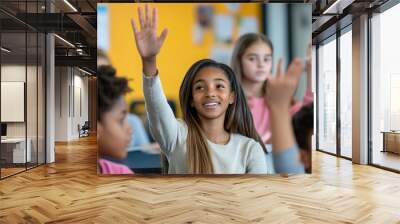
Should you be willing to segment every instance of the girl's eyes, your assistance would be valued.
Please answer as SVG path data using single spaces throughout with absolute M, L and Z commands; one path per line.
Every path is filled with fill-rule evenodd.
M 264 57 L 264 62 L 270 62 L 272 59 L 269 57 L 265 58 Z M 254 57 L 249 57 L 248 60 L 252 62 L 256 60 L 256 58 Z
M 271 61 L 271 58 L 267 57 L 269 58 L 264 58 L 264 61 L 267 62 Z
M 200 90 L 198 91 L 202 90 L 206 89 L 202 86 L 197 86 L 193 88 L 195 89 L 193 90 Z M 224 89 L 225 87 L 225 85 L 221 84 L 217 84 L 216 87 L 218 89 Z

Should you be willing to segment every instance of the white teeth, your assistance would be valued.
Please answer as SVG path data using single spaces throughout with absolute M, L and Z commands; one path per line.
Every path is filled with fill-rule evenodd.
M 208 103 L 204 104 L 206 107 L 212 107 L 217 105 L 217 103 Z

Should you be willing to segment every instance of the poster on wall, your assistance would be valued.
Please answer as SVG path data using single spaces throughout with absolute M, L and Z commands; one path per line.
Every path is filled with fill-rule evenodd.
M 232 16 L 230 15 L 224 15 L 220 14 L 215 16 L 215 22 L 214 20 L 215 28 L 214 30 L 216 42 L 223 43 L 228 43 L 226 44 L 232 43 L 233 32 L 234 24 L 234 20 Z
M 212 21 L 214 15 L 214 11 L 212 6 L 210 5 L 199 5 L 196 9 L 196 22 L 193 27 L 193 42 L 196 44 L 202 44 L 204 39 L 204 35 L 207 29 L 211 29 L 213 24 Z

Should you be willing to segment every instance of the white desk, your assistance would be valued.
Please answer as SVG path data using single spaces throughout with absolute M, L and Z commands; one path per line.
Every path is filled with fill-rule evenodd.
M 4 139 L 1 139 L 2 148 L 2 152 L 10 149 L 8 147 L 13 147 L 12 150 L 12 162 L 15 163 L 20 163 L 31 162 L 31 146 L 32 142 L 30 138 L 27 138 L 27 142 L 26 153 L 25 155 L 25 138 L 8 138 Z M 4 151 L 3 147 L 7 147 Z M 25 161 L 26 157 L 28 159 Z

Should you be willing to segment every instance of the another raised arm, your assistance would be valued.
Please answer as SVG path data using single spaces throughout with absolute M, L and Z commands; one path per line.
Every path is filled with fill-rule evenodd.
M 277 173 L 304 173 L 304 167 L 300 162 L 298 148 L 295 139 L 291 121 L 291 116 L 289 110 L 290 106 L 290 102 L 294 93 L 300 78 L 303 68 L 301 61 L 298 59 L 294 59 L 287 70 L 286 74 L 281 70 L 282 60 L 279 60 L 275 77 L 268 79 L 266 87 L 266 94 L 268 105 L 270 109 L 271 120 L 272 142 L 273 147 L 274 163 L 275 169 Z

